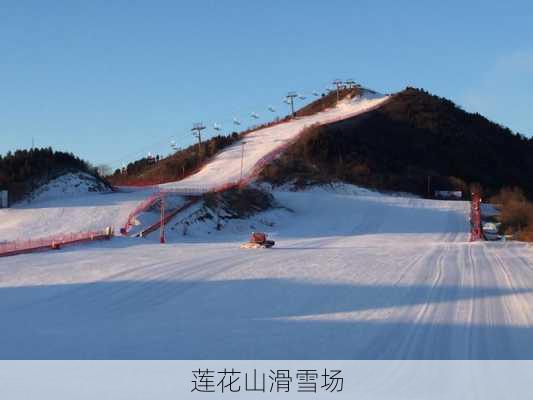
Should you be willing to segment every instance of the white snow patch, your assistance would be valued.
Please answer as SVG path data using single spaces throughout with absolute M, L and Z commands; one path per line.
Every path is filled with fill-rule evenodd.
M 111 190 L 96 178 L 84 172 L 79 172 L 77 173 L 67 173 L 39 187 L 33 192 L 29 201 L 46 201 L 61 198 L 68 196 L 76 196 L 83 195 L 90 192 L 108 192 Z

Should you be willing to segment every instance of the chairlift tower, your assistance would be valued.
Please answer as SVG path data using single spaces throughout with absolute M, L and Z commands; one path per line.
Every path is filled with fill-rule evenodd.
M 202 122 L 193 124 L 193 128 L 190 130 L 192 131 L 194 136 L 198 139 L 199 147 L 200 147 L 202 141 L 201 140 L 201 131 L 207 128 L 205 126 Z
M 336 88 L 337 102 L 338 104 L 339 100 L 339 91 L 342 84 L 343 83 L 342 80 L 338 79 L 335 79 L 332 83 L 334 84 Z
M 294 118 L 295 111 L 294 113 L 294 99 L 298 97 L 298 94 L 295 92 L 290 92 L 286 95 L 286 99 L 288 103 L 291 107 L 291 114 Z

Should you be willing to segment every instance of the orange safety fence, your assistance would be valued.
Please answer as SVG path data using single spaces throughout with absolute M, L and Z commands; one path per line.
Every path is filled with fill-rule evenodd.
M 161 223 L 166 224 L 178 214 L 197 202 L 200 198 L 193 198 L 189 200 L 189 201 L 173 210 L 166 212 L 162 220 L 158 220 L 147 228 L 141 231 L 137 236 L 141 237 L 145 237 L 149 234 L 153 232 L 161 227 Z
M 146 211 L 148 209 L 153 206 L 156 202 L 160 200 L 160 192 L 155 192 L 146 199 L 139 204 L 133 211 L 129 213 L 126 224 L 121 229 L 121 234 L 126 234 L 133 224 L 136 216 L 142 212 Z
M 0 243 L 0 257 L 32 252 L 34 251 L 52 249 L 58 249 L 63 246 L 66 245 L 95 240 L 110 239 L 112 235 L 112 228 L 108 228 L 98 231 L 93 231 L 77 233 L 68 233 L 56 235 L 44 238 L 30 239 L 4 243 Z
M 127 220 L 125 224 L 121 229 L 121 234 L 127 234 L 128 232 L 134 224 L 135 218 L 141 213 L 146 211 L 152 207 L 156 204 L 161 201 L 161 197 L 165 195 L 172 194 L 193 197 L 198 197 L 203 194 L 209 192 L 209 188 L 205 187 L 206 188 L 192 188 L 170 189 L 165 189 L 155 192 L 146 199 L 135 208 L 128 216 Z

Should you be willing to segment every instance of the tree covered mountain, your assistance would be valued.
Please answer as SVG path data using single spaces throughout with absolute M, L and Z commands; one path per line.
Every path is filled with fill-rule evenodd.
M 480 184 L 489 195 L 506 186 L 522 187 L 529 197 L 533 197 L 533 140 L 490 121 L 479 114 L 466 112 L 447 99 L 432 95 L 421 89 L 408 88 L 390 97 L 389 101 L 376 110 L 339 122 L 323 126 L 310 127 L 300 140 L 264 171 L 263 178 L 274 183 L 296 181 L 302 184 L 335 180 L 341 180 L 378 189 L 407 191 L 427 196 L 435 190 L 447 190 L 456 189 L 468 191 L 468 185 L 475 182 Z

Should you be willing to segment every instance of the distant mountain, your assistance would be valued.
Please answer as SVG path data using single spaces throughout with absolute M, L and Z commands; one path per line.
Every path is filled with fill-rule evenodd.
M 295 181 L 304 184 L 339 180 L 381 190 L 406 191 L 426 196 L 430 195 L 436 190 L 461 190 L 467 194 L 471 183 L 480 183 L 488 194 L 494 193 L 501 187 L 518 186 L 524 189 L 529 197 L 533 197 L 533 180 L 530 173 L 533 169 L 533 140 L 514 133 L 480 115 L 466 112 L 447 99 L 432 95 L 421 89 L 408 88 L 391 96 L 383 105 L 372 111 L 328 125 L 308 127 L 306 133 L 281 156 L 263 171 L 262 178 L 275 184 Z M 146 185 L 176 181 L 195 173 L 216 154 L 245 136 L 251 130 L 226 136 L 217 136 L 203 142 L 201 146 L 194 144 L 166 158 L 144 158 L 131 163 L 123 170 L 118 170 L 108 179 L 115 185 Z M 322 94 L 296 112 L 297 118 L 312 115 L 336 105 L 337 91 Z M 371 97 L 376 93 L 368 89 L 356 87 L 339 91 L 339 99 L 356 98 L 361 95 Z M 263 126 L 287 122 L 287 117 Z
M 294 180 L 303 184 L 336 180 L 345 181 L 379 189 L 408 191 L 424 195 L 435 190 L 461 189 L 467 192 L 469 183 L 479 182 L 487 193 L 493 193 L 503 186 L 518 186 L 523 188 L 529 196 L 533 197 L 533 139 L 517 134 L 479 115 L 466 112 L 447 99 L 432 95 L 421 89 L 408 88 L 390 97 L 384 105 L 373 111 L 342 121 L 319 127 L 310 127 L 300 140 L 263 172 L 263 179 L 279 184 Z M 320 109 L 322 99 L 307 107 Z

